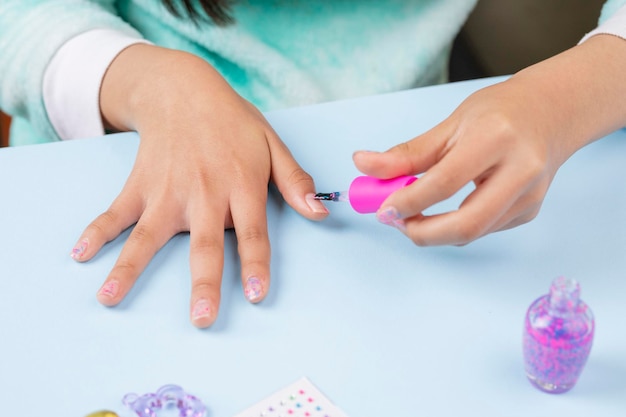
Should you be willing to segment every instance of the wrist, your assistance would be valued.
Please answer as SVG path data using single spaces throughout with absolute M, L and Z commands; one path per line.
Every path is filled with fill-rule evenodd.
M 564 160 L 586 145 L 626 125 L 626 107 L 624 99 L 626 95 L 626 85 L 623 81 L 623 70 L 626 66 L 626 41 L 611 35 L 597 35 L 583 43 L 549 59 L 529 67 L 511 77 L 510 82 L 516 84 L 526 95 L 531 94 L 534 98 L 530 104 L 537 107 L 533 110 L 548 129 L 545 133 L 554 139 Z
M 169 120 L 180 114 L 181 108 L 189 108 L 195 99 L 206 99 L 207 92 L 227 84 L 219 74 L 205 61 L 189 53 L 150 45 L 132 45 L 120 53 L 111 64 L 104 77 L 100 94 L 100 107 L 105 127 L 119 131 L 132 130 L 140 130 L 141 126 L 152 123 L 156 120 Z

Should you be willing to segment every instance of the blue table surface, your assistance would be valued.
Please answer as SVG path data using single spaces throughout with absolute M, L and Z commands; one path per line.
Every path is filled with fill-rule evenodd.
M 133 134 L 0 150 L 0 394 L 4 416 L 80 416 L 105 407 L 130 417 L 120 399 L 128 392 L 153 392 L 162 385 L 174 382 L 203 399 L 209 409 L 208 417 L 231 417 L 305 375 L 350 417 L 457 416 L 626 416 L 626 220 L 626 163 L 626 131 L 617 131 L 573 156 L 557 174 L 538 217 L 527 225 L 485 237 L 465 247 L 418 248 L 398 231 L 378 223 L 372 215 L 358 215 L 347 205 L 335 204 L 328 220 L 316 224 L 297 215 L 272 189 L 268 209 L 272 256 L 272 292 L 261 305 L 249 305 L 242 295 L 234 234 L 227 231 L 222 303 L 216 325 L 200 331 L 188 323 L 189 293 L 188 234 L 177 235 L 156 256 L 126 300 L 114 309 L 98 305 L 94 295 L 118 256 L 128 232 L 105 247 L 92 261 L 79 265 L 68 254 L 84 227 L 116 198 L 132 166 L 139 139 Z M 470 93 L 501 78 L 464 82 L 267 113 L 267 117 L 305 169 L 313 175 L 320 191 L 345 188 L 357 174 L 350 157 L 355 149 L 382 150 L 425 131 L 443 119 Z M 533 388 L 524 376 L 521 345 L 523 317 L 532 300 L 546 293 L 553 278 L 562 274 L 580 281 L 583 298 L 595 312 L 597 328 L 592 353 L 577 387 L 564 395 L 547 395 Z M 450 210 L 460 203 L 466 189 L 431 211 Z

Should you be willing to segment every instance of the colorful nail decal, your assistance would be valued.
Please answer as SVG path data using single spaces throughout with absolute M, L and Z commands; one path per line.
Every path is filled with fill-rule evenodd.
M 192 311 L 192 319 L 196 319 L 208 317 L 211 315 L 211 305 L 209 301 L 205 299 L 199 299 L 195 304 Z
M 406 231 L 406 227 L 397 210 L 393 207 L 385 207 L 377 212 L 376 215 L 377 220 L 382 223 L 396 228 L 402 231 Z
M 112 298 L 116 296 L 119 290 L 119 282 L 115 280 L 110 280 L 105 283 L 101 288 L 98 294 L 108 297 Z
M 80 260 L 84 255 L 89 245 L 89 241 L 88 238 L 84 238 L 78 242 L 72 250 L 70 256 L 75 260 Z
M 249 277 L 246 281 L 244 292 L 246 298 L 250 301 L 254 301 L 258 299 L 262 296 L 263 291 L 263 287 L 261 282 L 258 278 L 254 277 Z

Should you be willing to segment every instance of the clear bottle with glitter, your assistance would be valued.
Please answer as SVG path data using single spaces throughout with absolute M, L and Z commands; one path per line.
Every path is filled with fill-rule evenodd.
M 574 280 L 559 276 L 552 283 L 549 294 L 544 295 L 532 303 L 527 312 L 524 327 L 523 346 L 526 374 L 531 383 L 542 391 L 550 393 L 562 393 L 571 389 L 576 383 L 585 365 L 592 346 L 595 325 L 592 311 L 580 298 L 580 285 Z

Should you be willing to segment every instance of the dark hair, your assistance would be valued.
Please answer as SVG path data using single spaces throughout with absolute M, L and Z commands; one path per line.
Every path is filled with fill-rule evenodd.
M 166 7 L 175 17 L 188 17 L 195 22 L 203 20 L 207 20 L 219 25 L 226 25 L 233 22 L 233 18 L 229 13 L 233 0 L 161 0 Z M 196 6 L 199 3 L 201 10 Z

